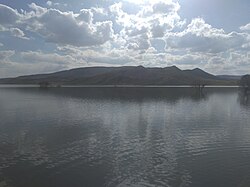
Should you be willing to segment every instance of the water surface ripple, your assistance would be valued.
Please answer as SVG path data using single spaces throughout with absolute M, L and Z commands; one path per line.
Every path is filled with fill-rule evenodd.
M 250 187 L 250 99 L 236 88 L 205 88 L 204 93 L 199 93 L 193 88 L 80 88 L 53 88 L 43 89 L 32 87 L 12 87 L 0 87 L 0 187 L 80 187 L 84 186 L 95 187 L 119 187 L 130 186 L 167 187 Z

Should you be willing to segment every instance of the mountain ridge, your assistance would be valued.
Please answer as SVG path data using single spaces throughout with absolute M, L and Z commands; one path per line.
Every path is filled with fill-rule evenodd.
M 202 70 L 198 68 L 186 70 L 182 70 L 175 66 L 165 67 L 153 67 L 133 66 L 111 67 L 103 67 L 100 66 L 96 67 L 86 67 L 78 68 L 51 73 L 41 74 L 27 75 L 11 78 L 0 79 L 0 84 L 38 84 L 42 82 L 46 82 L 54 84 L 67 85 L 195 85 L 199 84 L 214 85 L 237 85 L 237 80 L 233 79 L 225 78 L 213 75 Z

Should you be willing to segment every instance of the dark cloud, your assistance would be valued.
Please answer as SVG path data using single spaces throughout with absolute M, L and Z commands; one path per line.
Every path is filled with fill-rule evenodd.
M 111 21 L 99 22 L 94 24 L 91 20 L 92 18 L 92 13 L 86 10 L 82 10 L 79 15 L 72 12 L 62 12 L 58 10 L 54 9 L 42 9 L 35 7 L 34 8 L 36 11 L 36 15 L 31 18 L 30 19 L 33 24 L 32 27 L 32 31 L 39 33 L 40 35 L 44 37 L 46 41 L 64 45 L 85 46 L 99 45 L 104 43 L 107 41 L 112 39 L 113 35 L 112 23 Z

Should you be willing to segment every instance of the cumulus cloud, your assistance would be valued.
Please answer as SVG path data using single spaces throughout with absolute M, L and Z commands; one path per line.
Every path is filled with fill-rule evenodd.
M 113 26 L 111 21 L 93 22 L 93 12 L 100 14 L 100 10 L 96 8 L 90 9 L 81 10 L 80 13 L 74 13 L 69 11 L 65 12 L 55 9 L 49 8 L 49 9 L 39 6 L 34 3 L 32 3 L 28 6 L 34 11 L 30 12 L 25 12 L 24 14 L 20 14 L 15 10 L 9 7 L 4 5 L 0 5 L 0 22 L 2 26 L 2 31 L 9 30 L 16 37 L 24 38 L 24 33 L 21 29 L 17 28 L 16 22 L 20 22 L 20 26 L 21 25 L 30 31 L 34 32 L 41 35 L 46 41 L 58 44 L 66 45 L 83 46 L 101 45 L 108 41 L 113 39 L 114 32 L 113 31 Z M 13 28 L 6 28 L 6 25 L 11 27 Z
M 241 48 L 245 44 L 247 35 L 240 33 L 235 32 L 227 33 L 222 29 L 213 28 L 211 25 L 207 24 L 202 18 L 197 18 L 192 20 L 192 21 L 187 27 L 184 31 L 176 33 L 169 33 L 166 38 L 167 48 L 188 49 L 191 51 L 199 52 L 218 53 L 233 49 Z
M 22 64 L 26 64 L 29 70 L 33 72 L 38 72 L 51 71 L 84 66 L 103 65 L 107 66 L 128 65 L 160 66 L 177 65 L 183 68 L 199 67 L 211 71 L 229 71 L 234 67 L 241 66 L 250 67 L 249 63 L 250 35 L 250 24 L 246 24 L 236 31 L 230 32 L 214 27 L 201 18 L 193 18 L 189 23 L 178 14 L 181 7 L 178 1 L 170 0 L 140 0 L 136 1 L 130 0 L 124 0 L 122 1 L 110 1 L 104 6 L 79 8 L 79 11 L 73 11 L 67 10 L 67 6 L 61 5 L 52 1 L 46 1 L 45 8 L 34 3 L 30 3 L 28 10 L 16 10 L 5 5 L 0 5 L 0 30 L 3 35 L 25 39 L 32 38 L 32 40 L 27 40 L 24 42 L 37 42 L 47 46 L 54 52 L 42 51 L 43 47 L 38 51 L 32 51 L 23 49 L 22 52 L 8 51 L 1 51 L 0 56 L 1 63 L 9 64 L 8 69 L 9 74 L 15 70 L 19 74 L 27 72 Z M 4 42 L 5 46 L 0 49 L 8 48 L 7 42 Z M 19 59 L 14 62 L 9 59 Z M 16 58 L 11 58 L 14 54 Z
M 122 49 L 111 48 L 110 46 L 106 44 L 107 45 L 103 48 L 98 47 L 98 48 L 94 47 L 87 49 L 77 47 L 69 46 L 58 47 L 58 50 L 63 53 L 68 54 L 76 59 L 77 65 L 75 64 L 77 66 L 118 66 L 125 65 L 130 62 L 134 62 L 134 55 L 132 55 Z
M 113 34 L 112 23 L 111 21 L 99 22 L 95 23 L 95 24 L 91 22 L 91 14 L 86 16 L 86 11 L 81 11 L 80 14 L 75 14 L 72 12 L 62 12 L 58 10 L 54 9 L 47 9 L 41 14 L 39 13 L 44 10 L 39 9 L 36 16 L 31 19 L 34 24 L 32 30 L 38 33 L 46 39 L 46 41 L 55 43 L 59 44 L 81 46 L 85 46 L 100 45 L 113 38 Z
M 16 67 L 12 68 L 12 65 L 10 57 L 11 58 L 14 54 L 15 56 L 15 51 L 13 50 L 2 50 L 4 51 L 0 51 L 0 78 L 3 78 L 11 76 L 11 75 L 16 75 L 15 69 L 16 71 L 17 69 Z M 13 74 L 12 73 L 13 71 Z
M 150 38 L 161 38 L 168 32 L 172 31 L 176 27 L 181 27 L 184 22 L 180 17 L 178 13 L 180 6 L 177 2 L 169 1 L 163 1 L 160 0 L 156 1 L 151 1 L 144 4 L 142 1 L 139 7 L 137 12 L 130 13 L 126 13 L 123 2 L 113 4 L 110 8 L 110 12 L 116 17 L 115 22 L 121 26 L 121 37 L 125 38 L 127 42 L 127 47 L 140 50 L 142 49 L 144 50 L 152 47 L 150 43 Z M 130 4 L 133 6 L 133 3 Z
M 250 31 L 250 23 L 249 23 L 245 25 L 240 27 L 241 30 L 246 31 Z
M 53 72 L 61 70 L 68 69 L 76 66 L 71 65 L 75 63 L 74 58 L 69 55 L 60 55 L 56 53 L 46 53 L 39 51 L 29 51 L 18 53 L 14 51 L 0 51 L 0 64 L 0 78 L 6 77 L 10 77 L 28 74 L 41 73 L 49 72 Z M 16 58 L 12 59 L 9 58 L 15 54 Z M 18 61 L 13 59 L 19 59 Z
M 130 38 L 127 42 L 127 48 L 130 49 L 142 50 L 146 50 L 150 48 L 151 44 L 150 45 L 149 39 L 147 34 L 142 34 L 142 35 L 132 38 Z
M 160 1 L 152 5 L 153 13 L 159 14 L 174 13 L 179 10 L 180 7 L 178 3 L 175 3 L 171 1 Z
M 45 3 L 49 6 L 52 6 L 52 2 L 51 1 L 47 1 L 47 3 Z
M 11 50 L 2 50 L 4 51 L 0 51 L 0 62 L 4 62 L 9 61 L 9 58 L 15 54 L 15 51 Z
M 60 8 L 64 9 L 69 5 L 66 3 L 61 3 L 49 1 L 47 1 L 46 4 L 48 7 L 52 7 L 62 9 Z
M 15 24 L 18 20 L 20 17 L 20 15 L 17 10 L 12 9 L 12 8 L 2 4 L 0 4 L 0 24 L 3 25 L 8 25 Z
M 25 35 L 23 31 L 18 28 L 10 28 L 9 30 L 13 36 L 23 39 L 30 39 L 26 37 L 25 36 Z
M 76 18 L 79 22 L 83 21 L 87 23 L 91 23 L 93 20 L 93 11 L 92 13 L 91 9 L 82 9 L 81 8 L 80 13 Z
M 155 20 L 153 24 L 151 26 L 151 36 L 154 38 L 160 38 L 164 37 L 164 34 L 165 36 L 166 31 L 171 30 L 172 26 L 168 24 L 162 24 L 157 20 Z
M 74 62 L 75 60 L 72 56 L 68 55 L 60 55 L 56 53 L 44 53 L 40 51 L 29 51 L 25 52 L 21 52 L 20 54 L 20 58 L 21 57 L 23 61 L 33 63 L 39 63 L 44 62 L 54 64 L 61 64 L 61 65 L 65 64 L 69 64 Z

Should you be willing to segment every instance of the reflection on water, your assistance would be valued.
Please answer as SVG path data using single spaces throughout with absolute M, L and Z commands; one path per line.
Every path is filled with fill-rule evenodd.
M 0 88 L 0 187 L 41 187 L 48 186 L 52 187 L 113 186 L 161 186 L 182 187 L 186 186 L 199 187 L 218 187 L 222 186 L 233 187 L 250 186 L 250 165 L 249 161 L 250 151 L 250 110 L 248 98 L 238 93 L 237 88 L 206 88 L 203 93 L 198 92 L 193 88 L 51 88 L 47 89 L 33 88 Z
M 240 90 L 238 97 L 238 99 L 241 105 L 250 106 L 250 93 L 245 92 L 244 90 Z

